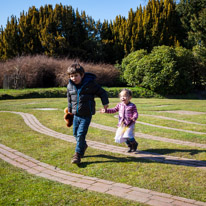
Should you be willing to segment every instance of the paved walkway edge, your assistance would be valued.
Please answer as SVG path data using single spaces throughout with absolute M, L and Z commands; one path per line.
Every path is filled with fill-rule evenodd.
M 189 133 L 202 135 L 206 134 L 205 132 L 200 132 L 189 130 L 179 129 L 170 127 L 157 125 L 144 122 L 138 121 L 136 121 L 136 123 L 145 125 L 154 127 L 166 129 L 171 130 L 183 132 Z M 161 116 L 149 115 L 146 116 L 151 116 L 164 119 L 178 121 L 175 119 L 169 118 L 165 118 Z M 190 123 L 190 124 L 193 122 L 182 121 L 180 120 L 179 122 Z M 116 115 L 113 117 L 118 118 L 118 116 Z M 200 125 L 202 124 L 197 124 Z M 144 116 L 143 114 L 142 116 Z
M 90 177 L 78 174 L 71 173 L 67 171 L 62 170 L 53 166 L 39 161 L 18 151 L 8 147 L 0 143 L 0 158 L 10 164 L 21 169 L 25 170 L 29 173 L 34 175 L 54 181 L 73 186 L 83 189 L 112 195 L 142 203 L 154 206 L 175 206 L 179 205 L 184 206 L 206 206 L 205 202 L 198 201 L 181 197 L 175 196 L 146 189 L 131 186 L 126 184 L 118 183 L 97 178 L 93 177 Z
M 113 152 L 111 153 L 116 153 L 137 158 L 141 158 L 162 163 L 186 166 L 194 167 L 200 169 L 206 169 L 206 161 L 201 161 L 192 159 L 169 156 L 152 153 L 141 151 L 134 153 L 126 153 L 127 149 L 124 147 L 120 147 L 113 145 L 109 145 L 104 143 L 88 140 L 87 141 L 88 146 L 99 150 Z M 17 114 L 22 116 L 25 122 L 29 127 L 35 131 L 48 135 L 61 140 L 69 142 L 76 143 L 76 139 L 72 136 L 56 132 L 44 126 L 38 121 L 34 115 L 26 113 L 19 112 L 15 112 L 7 111 L 9 112 Z M 95 127 L 97 127 L 100 129 L 105 129 L 111 131 L 107 126 L 99 125 Z M 115 130 L 117 129 L 113 128 L 111 129 Z M 92 125 L 95 123 L 91 123 Z
M 157 136 L 146 134 L 138 132 L 135 132 L 135 134 L 136 136 L 141 138 L 154 140 L 158 141 L 167 142 L 175 144 L 184 145 L 192 147 L 206 148 L 206 144 L 197 143 L 193 142 L 185 141 L 175 139 L 171 139 Z M 90 125 L 93 127 L 101 129 L 108 131 L 110 131 L 115 132 L 116 130 L 117 129 L 109 126 L 102 125 L 95 123 L 92 122 Z

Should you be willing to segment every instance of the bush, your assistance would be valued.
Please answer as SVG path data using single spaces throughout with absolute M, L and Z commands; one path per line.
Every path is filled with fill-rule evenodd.
M 124 77 L 127 81 L 129 85 L 134 86 L 140 85 L 140 81 L 141 83 L 142 81 L 143 76 L 140 74 L 144 74 L 140 72 L 139 73 L 138 75 L 134 75 L 137 70 L 141 68 L 137 68 L 138 62 L 140 60 L 148 53 L 144 50 L 139 50 L 137 51 L 130 54 L 125 58 L 122 61 L 122 69 L 125 70 L 124 73 Z
M 26 88 L 38 88 L 55 87 L 59 87 L 66 86 L 68 82 L 68 78 L 66 70 L 67 70 L 68 66 L 72 64 L 76 60 L 70 59 L 57 59 L 49 57 L 42 55 L 37 55 L 35 56 L 27 56 L 14 58 L 9 60 L 5 62 L 0 62 L 0 88 L 3 88 L 3 81 L 6 76 L 13 76 L 16 72 L 16 68 L 18 68 L 19 73 L 24 75 L 25 82 Z M 116 83 L 119 77 L 119 71 L 113 66 L 109 64 L 96 64 L 77 61 L 85 68 L 85 72 L 91 72 L 96 74 L 98 83 L 104 86 L 117 86 Z M 14 86 L 10 87 L 14 89 Z
M 122 61 L 122 66 L 124 69 L 124 76 L 130 85 L 143 87 L 163 95 L 174 94 L 181 94 L 188 93 L 192 88 L 192 80 L 190 76 L 192 68 L 191 65 L 192 58 L 192 54 L 187 50 L 180 47 L 176 49 L 166 46 L 159 46 L 154 48 L 150 54 L 146 54 L 145 50 L 140 50 L 135 52 L 131 54 Z
M 195 64 L 194 62 L 195 67 L 193 67 L 193 71 L 192 74 L 194 84 L 196 89 L 205 90 L 206 90 L 206 48 L 204 46 L 198 45 L 194 47 L 193 48 L 192 53 L 193 51 L 194 58 Z
M 163 98 L 162 96 L 150 90 L 144 88 L 138 87 L 124 87 L 125 88 L 129 89 L 133 92 L 132 93 L 133 98 Z M 108 96 L 112 98 L 115 97 L 116 99 L 119 95 L 119 94 L 123 88 L 123 87 L 111 87 L 113 88 L 106 88 L 104 89 L 108 92 Z

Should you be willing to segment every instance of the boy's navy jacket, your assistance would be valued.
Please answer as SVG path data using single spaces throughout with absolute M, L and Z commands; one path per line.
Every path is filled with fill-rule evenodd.
M 75 85 L 70 79 L 67 88 L 68 107 L 68 111 L 76 115 L 81 116 L 90 116 L 94 114 L 95 114 L 95 103 L 94 99 L 96 95 L 97 96 L 100 97 L 103 105 L 107 105 L 109 102 L 108 97 L 106 92 L 101 86 L 96 83 L 95 82 L 96 77 L 94 74 L 90 73 L 85 73 L 84 77 L 79 85 Z

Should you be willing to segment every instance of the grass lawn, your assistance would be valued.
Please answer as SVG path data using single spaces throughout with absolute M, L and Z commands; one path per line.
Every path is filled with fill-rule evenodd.
M 56 139 L 36 132 L 26 125 L 20 115 L 9 113 L 0 113 L 0 143 L 17 150 L 38 160 L 58 167 L 71 172 L 127 184 L 134 186 L 174 195 L 206 202 L 206 170 L 199 169 L 190 167 L 165 164 L 143 159 L 130 157 L 110 152 L 101 151 L 91 148 L 88 149 L 80 167 L 70 164 L 70 160 L 74 153 L 75 144 Z M 0 190 L 1 192 L 0 205 L 110 205 L 139 205 L 135 202 L 129 201 L 93 192 L 86 191 L 33 176 L 0 160 L 1 185 Z M 202 113 L 193 115 L 189 114 L 169 113 L 165 111 L 185 111 L 206 112 L 206 100 L 184 100 L 162 99 L 134 99 L 131 101 L 136 104 L 139 112 L 139 121 L 162 126 L 206 133 L 206 114 Z M 19 111 L 32 114 L 45 126 L 61 133 L 72 135 L 72 128 L 67 128 L 63 120 L 63 110 L 67 104 L 67 98 L 53 98 L 49 99 L 0 100 L 0 111 Z M 206 149 L 204 149 L 145 139 L 136 137 L 139 143 L 139 149 L 143 151 L 154 152 L 173 156 L 182 157 L 199 160 L 206 160 Z M 136 124 L 136 132 L 138 132 L 163 137 L 206 144 L 206 135 L 195 134 L 158 128 L 140 124 Z M 88 132 L 87 139 L 114 145 L 125 147 L 124 143 L 121 145 L 114 143 L 114 133 L 90 127 Z M 98 111 L 91 121 L 104 125 L 116 127 L 117 121 L 113 114 L 100 114 Z M 165 120 L 152 116 L 145 116 L 141 114 L 156 115 L 198 123 L 202 125 L 184 123 L 171 120 Z M 110 108 L 116 105 L 119 101 L 116 97 L 110 100 Z M 102 107 L 99 99 L 97 99 L 97 111 Z M 55 108 L 58 110 L 37 110 L 40 108 Z

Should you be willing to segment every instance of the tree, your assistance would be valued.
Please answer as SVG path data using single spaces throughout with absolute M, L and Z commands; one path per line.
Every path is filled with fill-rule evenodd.
M 16 17 L 12 16 L 11 15 L 11 20 L 8 19 L 6 29 L 3 31 L 2 27 L 1 30 L 1 40 L 0 38 L 1 44 L 1 59 L 5 59 L 10 58 L 14 56 L 16 56 L 20 54 L 20 50 L 19 46 L 20 44 L 20 40 L 18 34 L 19 32 L 17 24 L 17 20 Z
M 198 17 L 195 13 L 192 17 L 191 20 L 191 29 L 188 33 L 188 39 L 194 43 L 196 45 L 200 44 L 202 46 L 206 47 L 206 8 L 204 8 L 198 13 Z
M 184 46 L 188 48 L 192 49 L 192 47 L 198 44 L 200 39 L 204 36 L 205 36 L 205 26 L 204 28 L 205 22 L 205 11 L 206 0 L 180 0 L 176 7 L 176 10 L 180 19 L 182 27 L 182 38 L 184 41 Z

